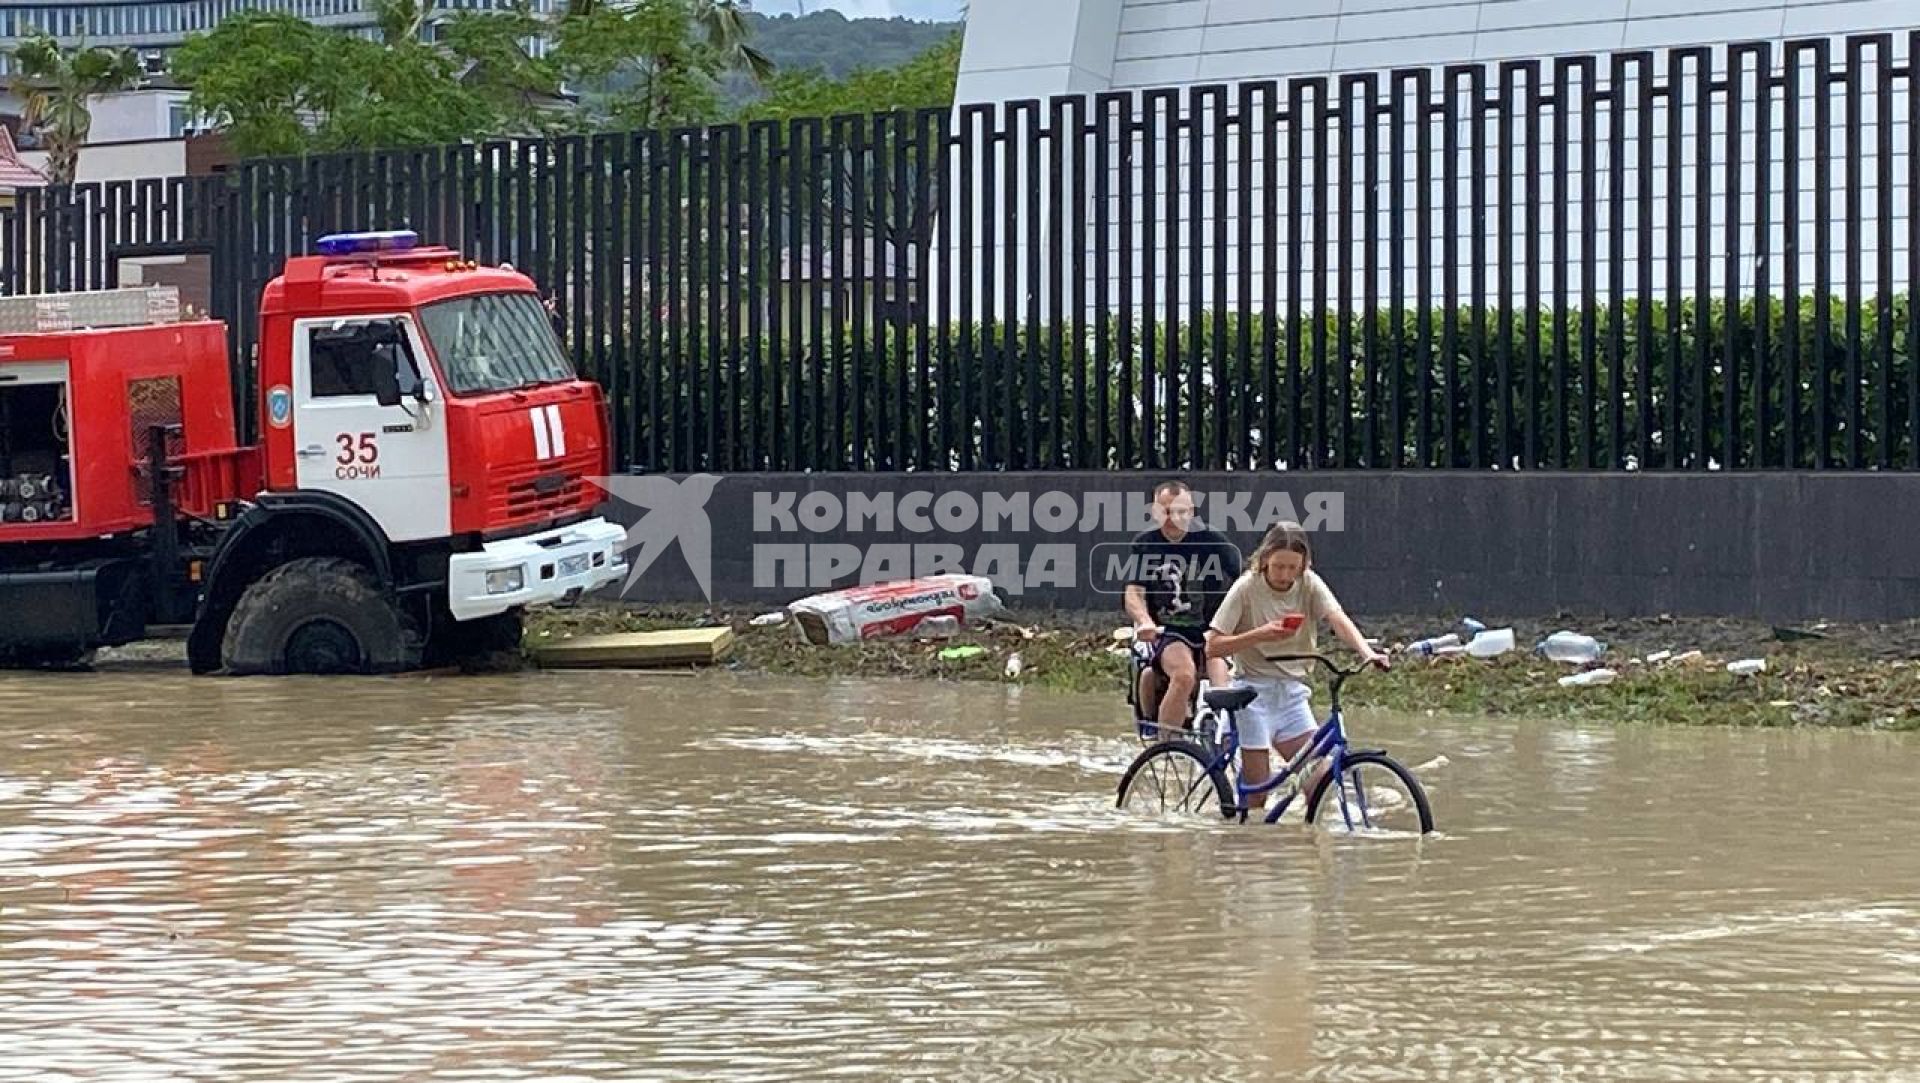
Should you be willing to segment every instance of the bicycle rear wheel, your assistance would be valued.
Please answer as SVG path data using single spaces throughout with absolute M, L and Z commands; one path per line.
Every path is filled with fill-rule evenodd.
M 1236 814 L 1232 787 L 1223 770 L 1214 766 L 1200 748 L 1184 742 L 1163 742 L 1143 751 L 1127 769 L 1119 786 L 1117 807 L 1131 811 L 1155 815 L 1182 814 L 1210 818 L 1232 819 Z
M 1336 786 L 1336 776 L 1330 770 L 1319 778 L 1307 804 L 1306 823 L 1324 823 L 1329 830 L 1363 834 L 1400 833 L 1417 830 L 1420 835 L 1434 831 L 1430 804 L 1421 784 L 1409 770 L 1382 752 L 1361 752 L 1345 756 Z

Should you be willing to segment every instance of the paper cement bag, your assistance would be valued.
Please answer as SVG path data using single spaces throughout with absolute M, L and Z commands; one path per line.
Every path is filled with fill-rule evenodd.
M 802 598 L 788 607 L 803 638 L 814 645 L 837 645 L 878 637 L 909 634 L 925 619 L 939 615 L 953 615 L 962 625 L 973 623 L 1000 612 L 1003 607 L 989 578 L 969 575 L 942 575 L 849 588 Z

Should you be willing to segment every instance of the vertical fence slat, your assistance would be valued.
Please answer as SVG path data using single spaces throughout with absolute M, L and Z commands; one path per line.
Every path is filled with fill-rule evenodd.
M 1134 321 L 1133 291 L 1135 251 L 1131 215 L 1114 213 L 1103 194 L 1100 200 L 1103 214 L 1112 218 L 1112 223 L 1103 218 L 1102 232 L 1111 227 L 1117 234 L 1119 264 L 1114 268 L 1118 297 L 1118 313 L 1109 317 L 1103 310 L 1102 344 L 1109 338 L 1104 326 L 1106 319 L 1115 319 L 1119 370 L 1118 415 L 1116 419 L 1117 467 L 1126 468 L 1145 466 L 1134 445 L 1140 422 L 1135 412 L 1134 371 Z M 1137 157 L 1135 137 L 1140 114 L 1133 107 L 1133 95 L 1109 93 L 1098 98 L 1103 128 L 1101 147 L 1107 146 L 1110 139 L 1117 138 L 1120 145 L 1118 159 L 1100 170 L 1104 180 L 1110 168 L 1117 170 L 1119 207 L 1132 208 Z M 1105 125 L 1116 110 L 1120 117 L 1116 133 Z
M 1783 444 L 1780 466 L 1791 470 L 1802 465 L 1800 427 L 1801 321 L 1802 247 L 1800 241 L 1802 229 L 1800 166 L 1802 96 L 1801 85 L 1801 58 L 1805 47 L 1799 43 L 1788 44 L 1785 57 L 1782 166 L 1783 172 L 1784 245 L 1782 255 L 1784 265 L 1782 410 Z
M 1310 449 L 1304 457 L 1303 466 L 1344 465 L 1330 454 L 1331 433 L 1328 341 L 1325 315 L 1329 307 L 1329 283 L 1326 204 L 1329 187 L 1328 173 L 1331 157 L 1328 146 L 1334 113 L 1329 98 L 1330 80 L 1316 79 L 1311 84 L 1314 99 L 1312 130 L 1313 155 L 1311 208 L 1312 218 L 1312 273 L 1311 346 L 1313 375 L 1312 388 L 1312 428 Z
M 1382 349 L 1379 339 L 1379 299 L 1378 276 L 1373 270 L 1379 249 L 1379 230 L 1380 146 L 1378 117 L 1375 110 L 1380 84 L 1373 75 L 1365 75 L 1360 82 L 1364 100 L 1354 121 L 1361 127 L 1364 188 L 1361 266 L 1363 270 L 1361 347 L 1364 358 L 1365 418 L 1363 428 L 1365 443 L 1364 464 L 1371 467 L 1382 465 L 1386 460 L 1381 451 L 1385 439 L 1381 427 L 1380 389 L 1385 383 L 1381 370 Z M 1349 148 L 1346 160 L 1351 163 L 1353 156 Z M 1354 124 L 1349 124 L 1348 133 L 1354 132 Z
M 1498 318 L 1494 424 L 1497 468 L 1507 469 L 1517 464 L 1514 446 L 1513 372 L 1514 360 L 1513 331 L 1518 272 L 1516 266 L 1513 208 L 1515 197 L 1515 154 L 1520 146 L 1515 100 L 1522 67 L 1518 62 L 1502 63 L 1499 71 L 1498 110 L 1499 132 L 1496 220 L 1499 265 L 1497 314 Z
M 1414 116 L 1417 127 L 1415 144 L 1417 189 L 1415 233 L 1418 255 L 1415 262 L 1416 282 L 1416 362 L 1418 366 L 1415 462 L 1421 469 L 1434 467 L 1432 440 L 1433 355 L 1432 340 L 1432 283 L 1433 279 L 1432 194 L 1433 180 L 1430 100 L 1432 93 L 1431 71 L 1423 69 L 1413 75 L 1416 101 Z
M 917 367 L 915 423 L 919 448 L 913 464 L 920 470 L 934 469 L 936 449 L 939 456 L 938 467 L 945 470 L 950 439 L 944 400 L 939 404 L 940 421 L 937 433 L 931 415 L 936 400 L 930 382 L 934 355 L 930 312 L 936 300 L 930 293 L 937 281 L 939 288 L 939 333 L 943 348 L 951 322 L 949 281 L 944 272 L 935 278 L 935 254 L 947 251 L 950 196 L 947 144 L 948 112 L 927 110 L 918 114 L 918 142 L 917 205 L 915 215 L 914 288 L 916 336 L 915 357 Z
M 1293 79 L 1288 82 L 1287 157 L 1286 170 L 1287 184 L 1288 241 L 1285 249 L 1287 269 L 1286 314 L 1287 357 L 1285 378 L 1287 439 L 1283 458 L 1291 467 L 1302 466 L 1302 355 L 1301 326 L 1302 260 L 1304 215 L 1302 205 L 1304 187 L 1302 134 L 1306 128 L 1305 90 L 1308 81 Z
M 1772 165 L 1773 131 L 1772 48 L 1765 42 L 1754 48 L 1755 72 L 1755 119 L 1754 124 L 1755 210 L 1754 366 L 1749 383 L 1752 389 L 1753 427 L 1750 464 L 1757 469 L 1765 469 L 1774 462 L 1770 453 L 1771 426 L 1770 357 L 1773 302 L 1771 287 L 1771 270 L 1776 250 L 1772 242 Z
M 1213 394 L 1202 394 L 1194 382 L 1196 407 L 1203 401 L 1212 419 L 1212 452 L 1206 464 L 1213 469 L 1225 469 L 1229 461 L 1228 447 L 1230 438 L 1228 423 L 1232 400 L 1244 396 L 1228 395 L 1228 331 L 1227 312 L 1228 282 L 1228 207 L 1230 167 L 1230 100 L 1225 86 L 1210 91 L 1212 125 L 1210 141 L 1213 167 L 1209 182 L 1212 194 L 1212 285 L 1210 293 L 1212 320 L 1211 370 Z
M 1405 327 L 1406 229 L 1406 127 L 1408 118 L 1405 108 L 1406 80 L 1397 74 L 1389 83 L 1390 158 L 1388 211 L 1390 224 L 1388 269 L 1389 277 L 1389 377 L 1387 382 L 1389 405 L 1389 444 L 1382 464 L 1396 469 L 1406 465 L 1406 373 L 1407 357 Z
M 970 390 L 977 367 L 978 355 L 975 348 L 974 289 L 976 267 L 990 274 L 991 260 L 975 260 L 974 238 L 976 186 L 975 175 L 975 147 L 979 146 L 983 154 L 990 154 L 991 144 L 976 140 L 975 133 L 991 119 L 987 106 L 968 106 L 963 109 L 959 159 L 959 245 L 955 256 L 959 264 L 959 355 L 956 364 L 943 367 L 943 398 L 954 398 L 955 406 L 944 418 L 960 427 L 958 464 L 963 471 L 975 468 L 975 442 Z M 981 163 L 990 174 L 990 158 Z
M 1832 420 L 1830 410 L 1832 366 L 1830 305 L 1831 290 L 1832 164 L 1831 130 L 1832 120 L 1830 53 L 1826 42 L 1814 42 L 1814 84 L 1819 90 L 1814 99 L 1815 116 L 1813 181 L 1815 188 L 1814 233 L 1815 237 L 1813 319 L 1813 381 L 1812 396 L 1814 440 L 1813 468 L 1823 470 L 1831 465 L 1833 442 Z
M 1030 199 L 1036 195 L 1028 185 L 1023 192 L 1021 165 L 1033 159 L 1037 151 L 1038 102 L 1026 101 L 1012 104 L 1007 110 L 1008 125 L 999 198 L 1004 200 L 1005 243 L 1003 251 L 999 360 L 1000 389 L 999 416 L 1004 420 L 999 465 L 1004 469 L 1021 469 L 1027 465 L 1025 454 L 1033 419 L 1025 408 L 1027 401 L 1022 392 L 1022 379 L 1025 330 L 1022 326 L 1023 269 L 1032 265 L 1021 258 L 1024 249 L 1032 255 L 1021 227 L 1031 222 Z
M 1061 470 L 1073 456 L 1069 449 L 1064 390 L 1070 379 L 1064 368 L 1063 338 L 1067 316 L 1064 300 L 1065 266 L 1072 261 L 1078 267 L 1077 253 L 1063 251 L 1066 171 L 1070 147 L 1078 144 L 1077 130 L 1070 141 L 1065 99 L 1056 98 L 1051 101 L 1046 143 L 1047 181 L 1044 209 L 1047 236 L 1045 309 L 1047 342 L 1049 405 L 1048 434 L 1044 467 Z M 1038 283 L 1030 287 L 1030 306 L 1039 307 Z M 1039 251 L 1030 252 L 1030 268 L 1041 259 Z M 1076 441 L 1080 426 L 1073 426 Z
M 925 291 L 913 287 L 913 262 L 920 257 L 921 215 L 925 197 L 913 198 L 909 184 L 911 150 L 919 146 L 911 114 L 901 113 L 892 118 L 887 145 L 890 178 L 887 227 L 882 233 L 883 270 L 891 270 L 889 309 L 894 336 L 891 362 L 894 378 L 891 450 L 887 465 L 891 470 L 905 470 L 924 457 L 914 454 L 915 430 L 925 433 L 924 401 L 916 413 L 910 378 L 913 368 L 910 337 L 913 309 L 923 307 Z M 918 176 L 925 178 L 924 166 Z
M 1694 347 L 1690 397 L 1693 449 L 1689 464 L 1697 471 L 1710 467 L 1710 420 L 1712 416 L 1708 375 L 1712 362 L 1712 219 L 1713 215 L 1712 106 L 1713 85 L 1712 56 L 1705 50 L 1696 50 L 1695 86 L 1693 102 L 1696 128 L 1694 134 L 1694 269 L 1695 281 L 1693 327 Z
M 978 227 L 981 237 L 978 260 L 980 323 L 979 358 L 966 369 L 974 375 L 977 401 L 970 401 L 963 418 L 977 418 L 980 429 L 979 463 L 985 469 L 1004 469 L 1006 465 L 999 435 L 1007 418 L 996 395 L 1001 368 L 996 330 L 996 312 L 999 304 L 997 286 L 1002 257 L 997 247 L 997 223 L 1001 215 L 994 195 L 1002 182 L 997 172 L 999 138 L 992 121 L 999 117 L 1012 118 L 1011 108 L 1005 107 L 988 112 L 983 119 L 984 134 L 980 138 L 980 170 Z
M 1024 170 L 1025 270 L 1021 283 L 1025 295 L 1024 326 L 1021 338 L 1025 364 L 1024 394 L 1020 396 L 1023 405 L 1024 437 L 1020 454 L 1020 467 L 1033 470 L 1041 466 L 1042 405 L 1049 407 L 1046 425 L 1057 425 L 1059 414 L 1058 382 L 1054 379 L 1042 380 L 1039 360 L 1045 331 L 1042 327 L 1042 220 L 1045 215 L 1042 187 L 1042 160 L 1053 152 L 1053 141 L 1044 124 L 1040 102 L 1030 102 L 1026 108 L 1027 132 L 1023 157 Z M 1046 262 L 1057 266 L 1058 256 L 1050 253 Z M 1048 321 L 1057 326 L 1057 315 Z
M 870 470 L 876 465 L 872 457 L 874 438 L 879 429 L 869 400 L 869 356 L 877 360 L 880 352 L 868 353 L 873 302 L 869 289 L 872 262 L 873 214 L 870 156 L 877 148 L 868 140 L 868 126 L 864 118 L 852 118 L 844 130 L 851 144 L 834 161 L 847 163 L 848 176 L 836 179 L 836 189 L 846 185 L 845 233 L 838 236 L 832 250 L 835 260 L 845 262 L 849 270 L 847 312 L 850 321 L 849 394 L 852 412 L 850 455 L 842 467 L 857 470 Z
M 723 276 L 725 280 L 724 300 L 715 298 L 724 320 L 725 351 L 723 356 L 727 382 L 726 442 L 719 468 L 736 471 L 750 468 L 751 453 L 744 430 L 744 365 L 749 365 L 742 348 L 742 285 L 750 286 L 745 296 L 749 305 L 756 300 L 751 287 L 759 279 L 758 268 L 743 262 L 742 247 L 745 227 L 742 221 L 741 183 L 746 169 L 743 130 L 738 126 L 731 125 L 721 129 L 725 175 L 725 211 L 715 216 L 725 236 Z
M 1369 111 L 1370 99 L 1362 76 L 1349 75 L 1339 78 L 1339 147 L 1343 170 L 1336 211 L 1341 267 L 1336 292 L 1336 312 L 1335 351 L 1348 375 L 1342 382 L 1336 439 L 1336 465 L 1344 469 L 1358 464 L 1371 465 L 1375 460 L 1375 436 L 1371 356 L 1362 357 L 1361 374 L 1366 383 L 1358 408 L 1366 410 L 1366 423 L 1360 427 L 1364 447 L 1355 449 L 1355 400 L 1351 368 L 1353 363 L 1354 269 L 1367 266 L 1365 253 L 1355 240 L 1355 193 L 1365 185 L 1352 177 L 1358 121 Z
M 1131 392 L 1123 376 L 1116 394 L 1111 391 L 1114 379 L 1112 344 L 1111 276 L 1116 272 L 1111 256 L 1117 239 L 1120 252 L 1126 252 L 1126 236 L 1113 237 L 1113 209 L 1109 202 L 1113 184 L 1115 134 L 1111 96 L 1101 95 L 1094 97 L 1093 146 L 1093 336 L 1097 420 L 1095 445 L 1102 464 L 1122 469 L 1132 465 L 1127 452 L 1125 421 L 1119 424 L 1117 455 L 1110 461 L 1108 455 L 1116 434 L 1108 427 L 1116 401 L 1123 406 Z M 1126 259 L 1123 254 L 1119 272 L 1125 275 Z
M 1685 247 L 1685 97 L 1685 65 L 1690 53 L 1685 49 L 1669 53 L 1667 92 L 1667 170 L 1666 175 L 1667 245 L 1664 268 L 1666 279 L 1666 353 L 1664 451 L 1662 466 L 1672 469 L 1683 466 L 1684 435 L 1682 431 L 1682 365 L 1685 355 L 1683 334 Z
M 1542 465 L 1540 435 L 1541 309 L 1542 194 L 1541 187 L 1541 118 L 1545 108 L 1540 64 L 1536 61 L 1526 61 L 1521 69 L 1526 78 L 1524 157 L 1526 212 L 1526 269 L 1524 280 L 1527 337 L 1524 359 L 1526 366 L 1522 386 L 1525 409 L 1521 439 L 1524 468 L 1533 469 Z
M 1570 451 L 1570 423 L 1574 409 L 1569 397 L 1569 279 L 1575 265 L 1570 250 L 1570 234 L 1568 218 L 1575 205 L 1569 195 L 1570 158 L 1575 142 L 1570 136 L 1572 110 L 1572 77 L 1576 62 L 1565 58 L 1554 64 L 1552 124 L 1553 128 L 1552 178 L 1553 220 L 1552 231 L 1553 275 L 1552 279 L 1553 361 L 1549 435 L 1549 465 L 1565 470 L 1577 461 Z M 1582 250 L 1583 269 L 1587 252 Z
M 1905 356 L 1907 383 L 1906 388 L 1908 415 L 1906 420 L 1907 468 L 1920 471 L 1920 300 L 1913 295 L 1914 284 L 1920 283 L 1920 213 L 1915 213 L 1914 204 L 1920 197 L 1920 29 L 1909 34 L 1906 91 L 1908 105 L 1907 180 L 1908 325 Z
M 1469 68 L 1471 100 L 1472 146 L 1471 152 L 1472 284 L 1470 304 L 1473 330 L 1471 376 L 1469 387 L 1471 426 L 1470 467 L 1481 468 L 1488 464 L 1485 365 L 1488 343 L 1486 279 L 1487 225 L 1487 130 L 1486 73 L 1484 67 Z
M 1266 212 L 1262 220 L 1262 318 L 1261 398 L 1263 403 L 1259 467 L 1272 469 L 1279 461 L 1279 336 L 1278 273 L 1281 235 L 1276 204 L 1272 194 L 1278 185 L 1280 140 L 1282 132 L 1282 113 L 1279 83 L 1265 84 L 1266 102 L 1260 115 L 1262 132 L 1262 171 L 1268 195 L 1263 201 Z
M 1140 261 L 1137 298 L 1126 296 L 1131 290 L 1131 273 L 1123 279 L 1122 311 L 1129 311 L 1129 302 L 1137 299 L 1140 323 L 1139 418 L 1140 466 L 1153 471 L 1162 465 L 1157 434 L 1156 398 L 1159 350 L 1157 283 L 1162 253 L 1156 227 L 1159 208 L 1157 200 L 1159 151 L 1163 144 L 1159 132 L 1159 113 L 1170 97 L 1167 91 L 1150 91 L 1143 96 L 1137 142 L 1129 142 L 1138 162 L 1140 239 L 1137 253 Z M 1122 169 L 1123 185 L 1134 170 Z
M 1255 203 L 1253 198 L 1256 115 L 1260 85 L 1244 82 L 1239 88 L 1236 134 L 1237 142 L 1237 182 L 1236 203 L 1237 229 L 1236 298 L 1238 302 L 1236 360 L 1233 385 L 1239 391 L 1228 399 L 1239 408 L 1235 422 L 1238 440 L 1231 462 L 1235 469 L 1253 468 L 1252 432 L 1256 399 L 1253 378 L 1253 327 Z
M 1461 394 L 1458 314 L 1460 270 L 1460 127 L 1462 119 L 1458 109 L 1460 79 L 1469 69 L 1450 67 L 1444 71 L 1441 119 L 1442 129 L 1443 197 L 1442 255 L 1443 273 L 1442 353 L 1444 394 L 1443 441 L 1445 453 L 1439 465 L 1445 467 L 1458 467 L 1462 465 L 1459 425 Z
M 1845 74 L 1846 132 L 1844 254 L 1846 321 L 1844 408 L 1843 467 L 1851 469 L 1861 466 L 1864 449 L 1862 441 L 1861 362 L 1863 330 L 1862 313 L 1862 258 L 1864 214 L 1862 173 L 1866 149 L 1866 117 L 1864 113 L 1862 75 L 1867 41 L 1856 37 L 1848 41 Z
M 1743 92 L 1744 54 L 1737 48 L 1729 51 L 1726 91 L 1725 171 L 1727 180 L 1723 205 L 1725 236 L 1723 334 L 1719 370 L 1722 375 L 1722 437 L 1720 459 L 1723 469 L 1732 470 L 1741 467 L 1742 451 L 1739 384 L 1740 370 L 1739 345 L 1743 323 L 1741 307 L 1741 228 L 1744 220 L 1741 211 L 1742 176 Z
M 1894 436 L 1891 402 L 1894 361 L 1894 300 L 1893 289 L 1894 209 L 1894 76 L 1895 60 L 1892 35 L 1876 35 L 1873 40 L 1875 48 L 1876 140 L 1875 166 L 1876 206 L 1876 338 L 1873 363 L 1877 408 L 1874 420 L 1873 466 L 1884 471 L 1892 467 Z M 1867 464 L 1858 459 L 1849 465 L 1857 470 Z
M 1165 170 L 1163 177 L 1165 224 L 1165 268 L 1161 278 L 1166 288 L 1164 296 L 1164 350 L 1162 358 L 1162 430 L 1158 437 L 1166 465 L 1172 468 L 1182 467 L 1181 432 L 1182 314 L 1180 303 L 1182 285 L 1197 288 L 1184 262 L 1181 230 L 1181 135 L 1190 123 L 1196 123 L 1176 92 L 1167 93 L 1168 116 L 1166 137 L 1162 147 Z

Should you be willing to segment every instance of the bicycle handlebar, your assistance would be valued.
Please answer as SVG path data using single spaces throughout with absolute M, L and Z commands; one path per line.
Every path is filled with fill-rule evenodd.
M 1288 654 L 1262 655 L 1269 661 L 1314 661 L 1324 666 L 1336 676 L 1342 679 L 1362 673 L 1371 663 L 1364 661 L 1349 669 L 1340 667 L 1333 659 L 1323 654 L 1313 653 L 1311 654 Z

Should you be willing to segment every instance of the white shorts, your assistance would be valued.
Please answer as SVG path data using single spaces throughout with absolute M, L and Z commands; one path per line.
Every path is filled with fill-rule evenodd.
M 1247 748 L 1261 748 L 1312 734 L 1319 726 L 1311 711 L 1311 689 L 1305 683 L 1285 678 L 1243 678 L 1238 682 L 1258 691 L 1257 697 L 1244 709 L 1236 713 L 1240 744 Z

